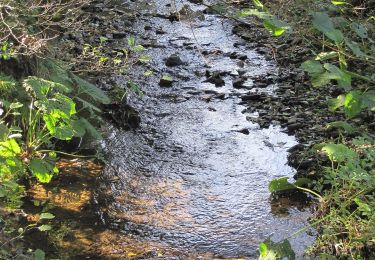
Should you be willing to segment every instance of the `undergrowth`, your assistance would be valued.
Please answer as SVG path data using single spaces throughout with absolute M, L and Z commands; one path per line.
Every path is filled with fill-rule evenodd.
M 74 139 L 80 139 L 89 135 L 93 138 L 100 138 L 101 134 L 97 128 L 100 124 L 101 104 L 107 104 L 111 101 L 102 90 L 66 69 L 64 64 L 52 58 L 49 51 L 51 40 L 57 38 L 66 30 L 73 30 L 85 21 L 80 10 L 84 5 L 89 4 L 89 0 L 69 1 L 5 0 L 0 2 L 0 162 L 0 204 L 2 208 L 7 210 L 1 213 L 0 227 L 4 232 L 0 237 L 0 258 L 23 257 L 33 259 L 45 259 L 45 253 L 39 249 L 35 250 L 22 249 L 22 244 L 19 251 L 13 248 L 14 243 L 23 238 L 25 234 L 37 229 L 42 232 L 47 232 L 53 228 L 48 222 L 54 218 L 53 214 L 44 211 L 39 214 L 39 220 L 21 227 L 13 228 L 18 225 L 9 220 L 11 215 L 22 218 L 22 211 L 14 210 L 21 207 L 25 193 L 26 187 L 36 181 L 43 183 L 49 183 L 53 177 L 59 173 L 57 163 L 61 155 L 74 157 L 78 155 L 58 150 L 56 142 L 68 142 Z

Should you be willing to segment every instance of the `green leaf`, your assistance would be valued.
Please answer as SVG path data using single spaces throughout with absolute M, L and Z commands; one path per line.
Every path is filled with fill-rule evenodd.
M 141 45 L 137 45 L 135 46 L 131 49 L 135 52 L 142 52 L 146 49 Z
M 343 41 L 344 37 L 343 33 L 339 30 L 338 29 L 334 29 L 334 30 L 327 32 L 325 32 L 325 35 L 329 38 L 337 43 L 341 43 Z
M 144 72 L 144 76 L 148 77 L 153 75 L 155 73 L 151 70 L 147 70 L 149 71 Z
M 75 121 L 75 130 L 80 133 L 82 133 L 83 130 L 83 134 L 82 136 L 87 132 L 92 137 L 95 139 L 102 139 L 102 135 L 100 133 L 88 120 L 84 118 L 80 118 L 79 120 Z
M 315 60 L 322 61 L 328 60 L 334 58 L 338 57 L 338 53 L 334 51 L 330 51 L 332 52 L 322 52 L 320 53 L 316 56 Z
M 353 22 L 355 23 L 352 23 L 350 27 L 351 27 L 351 28 L 360 38 L 364 39 L 368 38 L 368 32 L 365 26 L 361 24 L 360 24 Z
M 358 210 L 361 211 L 363 215 L 367 216 L 371 216 L 372 215 L 373 209 L 370 205 L 364 202 L 364 201 L 357 197 L 357 198 L 354 199 L 355 202 L 358 206 Z
M 23 104 L 19 102 L 15 102 L 17 103 L 11 103 L 9 107 L 11 109 L 15 109 L 23 107 Z
M 334 30 L 334 25 L 331 19 L 326 12 L 314 12 L 313 14 L 312 12 L 313 20 L 313 24 L 315 28 L 324 33 L 327 32 Z
M 370 90 L 364 93 L 363 92 L 362 99 L 362 106 L 363 108 L 367 108 L 371 110 L 371 111 L 375 111 L 375 90 Z
M 330 99 L 328 102 L 329 110 L 332 112 L 334 112 L 339 108 L 345 105 L 345 95 L 340 95 L 335 99 Z
M 16 86 L 17 82 L 16 81 L 13 77 L 4 75 L 0 73 L 0 88 L 1 90 L 8 89 L 12 89 Z
M 8 136 L 9 135 L 9 131 L 8 127 L 4 124 L 0 123 L 0 141 L 5 141 L 5 140 Z
M 84 108 L 89 110 L 91 114 L 94 114 L 94 112 L 101 113 L 102 111 L 101 109 L 89 102 L 79 97 L 75 97 L 75 99 L 79 101 L 82 105 Z
M 73 121 L 70 116 L 66 114 L 63 111 L 56 109 L 47 114 L 43 115 L 43 119 L 50 134 L 54 137 L 61 140 L 69 140 L 74 136 Z
M 362 108 L 362 93 L 358 91 L 351 91 L 346 95 L 345 99 L 344 110 L 345 114 L 348 118 L 352 118 L 359 114 L 361 112 Z
M 143 55 L 139 57 L 138 60 L 143 63 L 148 63 L 150 60 L 151 59 L 150 56 L 146 55 Z
M 252 0 L 253 3 L 256 8 L 263 10 L 264 8 L 264 6 L 261 1 L 257 0 Z
M 22 175 L 25 171 L 24 166 L 21 160 L 17 157 L 10 156 L 8 157 L 1 157 L 0 155 L 0 172 L 3 174 L 7 173 L 8 174 L 13 173 L 11 174 L 17 175 L 15 174 L 22 173 Z
M 326 154 L 327 154 L 330 160 L 333 161 L 342 162 L 352 160 L 358 157 L 357 153 L 346 146 L 342 144 L 325 144 L 321 150 Z
M 343 5 L 348 4 L 346 2 L 342 1 L 331 1 L 332 4 L 337 5 Z
M 21 153 L 21 149 L 16 140 L 14 139 L 9 139 L 3 142 L 0 142 L 0 156 L 3 157 L 13 157 L 18 155 Z
M 101 36 L 99 37 L 100 43 L 104 43 L 108 41 L 108 38 L 106 37 Z
M 128 43 L 128 46 L 132 47 L 135 46 L 135 38 L 133 36 L 129 36 L 127 39 Z
M 48 231 L 52 229 L 52 227 L 53 226 L 49 225 L 44 224 L 44 225 L 39 226 L 38 229 L 43 232 Z
M 48 79 L 48 80 L 59 83 L 68 87 L 73 88 L 73 82 L 69 75 L 68 71 L 57 61 L 52 59 L 43 59 L 43 61 L 38 68 L 38 75 L 42 78 Z
M 44 100 L 48 98 L 47 96 L 53 93 L 67 93 L 72 92 L 70 88 L 62 84 L 50 81 L 36 77 L 32 76 L 27 78 L 27 79 L 23 81 L 23 85 L 28 92 L 34 94 L 36 99 L 40 100 Z
M 319 87 L 327 85 L 332 79 L 336 79 L 334 78 L 333 78 L 332 74 L 331 74 L 327 72 L 323 72 L 325 73 L 314 75 L 316 76 L 312 77 L 311 82 L 314 87 Z
M 164 74 L 166 75 L 163 75 L 161 79 L 165 80 L 166 81 L 173 81 L 173 79 L 170 75 Z
M 344 121 L 334 121 L 336 122 L 332 122 L 326 125 L 328 129 L 332 128 L 336 128 L 342 130 L 347 133 L 350 134 L 354 132 L 354 127 L 350 124 Z
M 47 212 L 45 213 L 41 213 L 40 215 L 40 219 L 52 219 L 56 217 L 52 214 Z
M 74 136 L 79 137 L 83 137 L 85 135 L 86 131 L 85 125 L 83 124 L 81 120 L 73 120 L 72 123 L 73 128 Z
M 279 36 L 283 35 L 286 30 L 288 27 L 282 24 L 281 21 L 280 21 L 276 19 L 267 19 L 263 21 L 263 26 L 270 32 L 275 36 Z
M 283 240 L 280 242 L 276 243 L 271 240 L 269 238 L 263 242 L 261 254 L 259 258 L 259 260 L 267 260 L 286 259 L 293 260 L 296 258 L 295 253 L 292 248 L 290 243 L 287 239 Z M 266 249 L 266 251 L 263 250 Z
M 345 42 L 347 46 L 351 49 L 354 54 L 355 55 L 360 58 L 366 57 L 367 56 L 361 49 L 358 43 L 347 39 L 345 39 Z
M 317 61 L 312 60 L 308 60 L 303 63 L 302 63 L 301 67 L 304 71 L 308 72 L 310 76 L 313 76 L 321 74 L 325 71 L 321 63 Z
M 45 252 L 39 249 L 35 250 L 34 254 L 35 260 L 44 260 L 45 258 Z
M 55 111 L 57 110 L 62 114 L 68 118 L 75 114 L 76 114 L 76 110 L 74 101 L 70 98 L 62 94 L 58 93 L 56 93 L 53 97 L 47 101 L 38 103 L 41 105 L 48 111 L 45 112 Z
M 260 257 L 265 257 L 267 254 L 268 248 L 267 250 L 267 245 L 264 243 L 260 243 L 259 247 Z
M 312 181 L 306 178 L 301 178 L 297 179 L 295 183 L 292 183 L 288 182 L 288 178 L 290 177 L 282 177 L 272 180 L 269 184 L 269 191 L 272 193 L 285 191 L 296 190 L 297 188 L 298 187 L 303 186 L 311 182 Z
M 315 12 L 313 14 L 312 12 L 313 19 L 313 23 L 314 27 L 323 33 L 330 39 L 338 43 L 342 42 L 344 38 L 343 33 L 339 30 L 335 29 L 334 25 L 331 19 L 326 12 Z
M 80 93 L 84 93 L 88 95 L 94 100 L 101 103 L 105 104 L 109 104 L 110 100 L 108 96 L 100 89 L 94 85 L 73 74 L 72 73 L 72 78 L 76 84 L 78 88 L 78 92 Z
M 339 86 L 345 89 L 346 90 L 350 90 L 351 88 L 351 82 L 352 80 L 351 75 L 334 65 L 329 63 L 325 63 L 324 66 L 325 69 L 329 72 L 330 78 L 335 80 L 338 82 Z
M 43 159 L 32 158 L 30 162 L 29 167 L 30 170 L 33 175 L 42 183 L 49 183 L 51 180 L 54 174 L 58 171 L 55 165 L 53 160 Z

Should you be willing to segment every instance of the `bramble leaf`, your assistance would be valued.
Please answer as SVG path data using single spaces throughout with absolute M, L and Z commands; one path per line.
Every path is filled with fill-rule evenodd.
M 326 125 L 328 129 L 332 128 L 336 128 L 344 131 L 345 132 L 350 134 L 354 132 L 354 127 L 350 124 L 344 121 L 334 121 L 336 122 L 332 122 Z
M 343 106 L 344 106 L 345 102 L 345 95 L 340 95 L 335 99 L 330 99 L 328 102 L 329 110 L 332 112 L 334 112 L 339 108 Z
M 52 226 L 50 225 L 42 225 L 38 227 L 39 230 L 43 232 L 48 231 L 52 229 Z
M 339 30 L 335 28 L 333 23 L 331 19 L 326 12 L 315 12 L 312 14 L 313 18 L 313 23 L 314 27 L 323 33 L 330 39 L 338 43 L 342 42 L 344 39 L 343 33 Z
M 58 170 L 52 160 L 48 161 L 47 159 L 40 159 L 34 158 L 30 161 L 29 168 L 31 172 L 40 182 L 45 183 L 49 183 L 51 180 L 54 174 L 58 172 Z
M 362 93 L 358 91 L 351 91 L 346 95 L 345 99 L 344 108 L 345 115 L 349 118 L 352 118 L 359 114 L 361 112 L 362 108 Z
M 321 150 L 328 155 L 329 159 L 332 161 L 342 162 L 345 161 L 352 160 L 358 156 L 357 153 L 346 146 L 342 144 L 325 144 L 322 148 Z
M 39 218 L 42 219 L 52 219 L 56 217 L 52 214 L 47 212 L 45 213 L 41 213 Z

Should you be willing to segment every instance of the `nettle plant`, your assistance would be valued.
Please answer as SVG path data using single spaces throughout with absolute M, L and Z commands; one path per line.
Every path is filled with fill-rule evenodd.
M 375 91 L 374 87 L 375 80 L 374 75 L 371 75 L 371 71 L 368 72 L 369 75 L 362 75 L 350 70 L 349 66 L 350 62 L 360 63 L 365 65 L 369 68 L 374 68 L 375 60 L 375 42 L 371 39 L 365 26 L 356 22 L 351 22 L 341 16 L 332 18 L 325 12 L 312 12 L 314 28 L 323 33 L 323 51 L 316 55 L 315 59 L 306 61 L 302 65 L 302 69 L 309 73 L 311 79 L 312 85 L 316 87 L 324 86 L 333 81 L 337 82 L 338 86 L 343 89 L 344 93 L 333 99 L 329 100 L 329 110 L 333 112 L 343 107 L 346 118 L 350 119 L 358 115 L 362 110 L 367 109 L 371 111 L 375 111 Z M 334 124 L 348 129 L 348 124 L 338 123 Z M 353 85 L 353 79 L 357 80 Z M 365 82 L 361 85 L 359 82 Z
M 59 140 L 67 141 L 75 137 L 82 137 L 87 133 L 96 138 L 100 138 L 100 134 L 87 118 L 81 116 L 79 112 L 86 110 L 85 114 L 90 114 L 98 120 L 97 113 L 101 111 L 89 100 L 108 104 L 109 100 L 103 92 L 87 82 L 72 74 L 70 79 L 66 73 L 65 81 L 72 84 L 63 84 L 33 76 L 28 77 L 19 83 L 9 76 L 0 75 L 0 91 L 2 92 L 0 126 L 0 197 L 8 199 L 22 194 L 22 187 L 17 184 L 18 179 L 29 175 L 33 176 L 43 183 L 48 183 L 59 170 L 56 165 L 58 154 L 63 153 L 54 150 L 54 141 Z

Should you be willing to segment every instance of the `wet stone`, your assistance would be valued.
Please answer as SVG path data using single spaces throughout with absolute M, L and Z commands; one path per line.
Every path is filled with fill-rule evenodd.
M 245 128 L 244 128 L 240 130 L 237 130 L 237 132 L 247 135 L 251 134 L 250 133 L 249 129 Z
M 203 81 L 205 82 L 209 82 L 210 83 L 215 84 L 216 87 L 220 87 L 225 85 L 225 81 L 223 80 L 221 74 L 220 76 L 220 72 L 216 72 L 214 73 L 210 76 L 209 76 L 207 80 Z
M 245 78 L 238 78 L 232 81 L 234 82 L 232 83 L 234 88 L 239 89 L 244 87 L 244 82 L 245 84 L 246 80 Z
M 166 34 L 166 32 L 165 31 L 161 29 L 158 29 L 154 32 L 156 32 L 156 34 L 163 35 L 161 34 Z
M 250 93 L 241 97 L 242 101 L 254 101 L 263 100 L 267 97 L 266 96 L 265 94 L 252 93 Z
M 196 4 L 202 4 L 203 2 L 203 0 L 187 0 L 190 2 Z
M 172 87 L 173 83 L 173 80 L 165 77 L 162 77 L 159 82 L 159 85 L 162 87 Z
M 176 54 L 174 54 L 172 55 L 166 59 L 166 63 L 165 61 L 166 66 L 170 67 L 174 67 L 183 65 L 184 64 L 180 57 Z
M 290 131 L 294 131 L 299 129 L 303 127 L 304 126 L 300 123 L 292 123 L 294 124 L 290 124 L 289 123 L 288 128 Z

